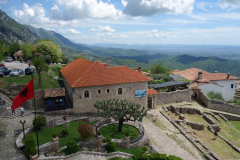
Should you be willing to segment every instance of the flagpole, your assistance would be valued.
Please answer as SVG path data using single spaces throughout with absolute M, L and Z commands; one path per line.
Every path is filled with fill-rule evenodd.
M 38 135 L 38 131 L 37 122 L 36 113 L 35 100 L 35 94 L 34 96 L 34 100 L 33 98 L 34 104 L 33 102 L 34 106 L 35 114 L 36 124 L 36 128 L 37 140 L 38 154 L 38 158 L 39 156 L 39 146 Z M 34 74 L 32 71 L 32 81 L 33 79 L 33 74 Z M 34 87 L 34 82 L 33 85 Z

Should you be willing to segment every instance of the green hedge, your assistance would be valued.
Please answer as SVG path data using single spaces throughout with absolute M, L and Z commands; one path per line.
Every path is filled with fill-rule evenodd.
M 148 155 L 144 154 L 136 154 L 138 155 L 134 155 L 133 158 L 135 160 L 148 160 Z
M 133 156 L 133 159 L 136 160 L 149 160 L 147 159 L 152 160 L 184 160 L 180 158 L 173 155 L 169 155 L 169 156 L 168 158 L 166 154 L 162 154 L 156 153 L 154 154 L 152 154 L 148 156 L 147 154 L 138 154 Z
M 108 159 L 110 160 L 121 160 L 123 158 L 119 157 L 115 157 L 113 158 Z
M 37 150 L 32 149 L 36 147 L 34 139 L 32 135 L 29 135 L 25 137 L 25 145 L 24 154 L 27 159 L 30 159 L 30 156 L 28 156 L 32 153 L 33 155 Z
M 75 140 L 70 140 L 67 144 L 67 148 L 70 154 L 78 152 L 77 151 L 77 144 Z
M 106 150 L 111 152 L 116 151 L 116 143 L 114 142 L 108 142 L 106 148 Z

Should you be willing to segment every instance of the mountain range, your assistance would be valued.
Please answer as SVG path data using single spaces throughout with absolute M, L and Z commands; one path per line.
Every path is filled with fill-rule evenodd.
M 53 31 L 47 30 L 40 28 L 35 28 L 29 25 L 23 25 L 19 23 L 10 17 L 4 12 L 0 10 L 0 40 L 4 39 L 9 43 L 16 42 L 20 44 L 24 42 L 29 42 L 33 43 L 33 44 L 42 39 L 52 39 L 56 43 L 62 47 L 63 54 L 73 59 L 74 55 L 82 54 L 86 57 L 91 60 L 101 61 L 105 63 L 108 63 L 113 66 L 120 65 L 126 65 L 133 68 L 137 68 L 138 66 L 142 66 L 142 68 L 149 68 L 151 64 L 158 63 L 162 63 L 166 67 L 180 70 L 190 68 L 197 68 L 205 70 L 209 72 L 214 72 L 216 71 L 225 73 L 229 73 L 236 76 L 240 76 L 240 63 L 239 61 L 227 60 L 219 57 L 229 58 L 236 60 L 238 60 L 240 46 L 219 46 L 221 47 L 213 46 L 207 46 L 211 49 L 207 50 L 201 46 L 194 46 L 174 45 L 133 45 L 101 44 L 89 45 L 76 43 L 71 41 L 60 34 Z M 209 58 L 210 50 L 219 52 L 218 51 L 222 49 L 226 49 L 225 50 L 217 54 L 220 57 L 210 56 Z M 186 52 L 187 54 L 176 55 L 179 51 L 184 53 Z M 207 55 L 209 56 L 203 57 L 196 57 L 200 54 L 204 56 Z M 231 52 L 226 52 L 228 48 Z M 162 47 L 162 52 L 159 52 Z

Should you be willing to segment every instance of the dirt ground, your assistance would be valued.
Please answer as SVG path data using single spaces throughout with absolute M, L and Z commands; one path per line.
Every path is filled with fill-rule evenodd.
M 12 61 L 14 62 L 3 62 L 6 67 L 10 70 L 12 70 L 16 68 L 24 69 L 28 67 L 28 64 L 19 62 Z

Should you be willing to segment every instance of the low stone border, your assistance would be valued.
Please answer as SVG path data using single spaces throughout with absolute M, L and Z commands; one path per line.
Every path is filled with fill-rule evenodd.
M 18 146 L 23 145 L 22 141 L 24 137 L 23 138 L 23 133 L 24 132 L 20 133 L 16 140 L 16 144 L 17 148 L 21 149 L 20 148 L 20 147 Z M 25 135 L 26 135 L 31 132 L 33 131 L 34 127 L 30 127 L 26 129 L 25 130 Z
M 167 115 L 161 111 L 159 111 L 162 115 L 174 125 L 188 140 L 200 151 L 201 151 L 208 160 L 222 160 L 221 158 L 208 147 L 202 142 L 198 139 L 194 139 L 189 136 L 174 120 Z
M 77 152 L 73 154 L 66 156 L 50 157 L 40 157 L 36 160 L 47 160 L 54 159 L 52 160 L 59 159 L 67 159 L 71 157 L 75 156 L 79 154 L 85 154 L 99 156 L 105 156 L 107 160 L 108 159 L 115 157 L 129 158 L 133 156 L 132 154 L 129 154 L 121 152 L 117 152 L 107 153 L 109 154 L 105 153 L 96 152 L 84 151 L 80 151 L 78 152 Z
M 218 115 L 225 121 L 228 122 L 228 119 L 226 118 L 221 114 Z

